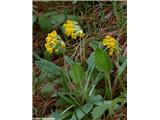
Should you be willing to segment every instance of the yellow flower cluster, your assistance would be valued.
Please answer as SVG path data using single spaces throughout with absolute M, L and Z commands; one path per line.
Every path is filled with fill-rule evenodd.
M 63 42 L 61 38 L 56 32 L 57 31 L 52 31 L 54 32 L 49 33 L 46 38 L 46 40 L 45 47 L 48 52 L 48 53 L 52 54 L 53 52 L 53 50 L 57 53 L 61 51 L 62 52 L 65 48 L 66 47 L 64 42 Z
M 117 41 L 115 40 L 116 39 L 110 36 L 108 34 L 104 40 L 103 38 L 102 44 L 108 48 L 109 54 L 111 57 L 113 54 L 113 53 L 117 46 Z
M 75 21 L 67 20 L 67 21 L 64 25 L 63 23 L 63 27 L 65 31 L 65 33 L 67 36 L 71 36 L 72 39 L 77 39 L 77 37 L 80 37 L 81 38 L 85 36 L 85 34 L 84 34 L 82 29 L 80 28 L 79 24 Z

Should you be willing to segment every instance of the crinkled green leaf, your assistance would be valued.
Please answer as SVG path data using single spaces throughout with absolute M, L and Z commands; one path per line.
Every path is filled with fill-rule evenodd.
M 71 115 L 72 115 L 72 112 L 66 111 L 64 114 L 60 115 L 60 119 L 63 120 L 68 120 L 66 118 Z
M 48 83 L 46 84 L 42 87 L 41 92 L 43 95 L 48 96 L 52 94 L 53 90 L 53 84 L 52 83 Z
M 96 95 L 98 96 L 90 97 L 89 101 L 94 104 L 101 102 L 102 102 L 103 99 L 101 95 Z
M 74 103 L 71 98 L 67 97 L 64 95 L 58 94 L 59 97 L 60 95 L 61 100 L 62 98 L 61 102 L 65 102 L 64 103 L 69 105 L 73 105 Z
M 118 76 L 122 76 L 121 75 L 127 66 L 127 59 L 125 59 L 125 60 L 118 70 Z
M 99 48 L 96 48 L 94 52 L 94 60 L 97 70 L 104 73 L 108 75 L 111 71 L 113 67 L 112 63 L 109 57 L 106 52 Z
M 99 118 L 104 114 L 107 109 L 109 109 L 111 105 L 111 101 L 106 101 L 101 104 L 97 106 L 93 109 L 92 114 L 93 120 L 95 120 Z
M 42 31 L 47 32 L 48 32 L 52 29 L 58 27 L 58 26 L 66 21 L 66 16 L 64 14 L 60 14 L 56 12 L 47 12 L 49 13 L 45 13 L 39 17 L 38 22 L 42 30 Z M 74 18 L 75 17 L 71 15 L 67 15 L 67 18 L 70 19 Z
M 51 19 L 43 15 L 39 17 L 38 22 L 42 31 L 47 32 L 49 32 L 52 28 L 53 25 Z
M 64 58 L 67 63 L 67 64 L 71 65 L 75 63 L 70 57 L 65 55 Z
M 56 110 L 55 112 L 51 114 L 47 119 L 46 117 L 46 120 L 50 119 L 57 120 L 62 120 L 60 116 L 60 111 Z M 44 117 L 44 119 L 45 119 L 45 118 Z
M 36 66 L 43 72 L 41 73 L 47 74 L 45 75 L 50 76 L 53 75 L 51 76 L 56 75 L 60 75 L 60 67 L 53 63 L 46 60 L 37 60 L 39 61 L 35 61 Z
M 123 64 L 123 63 L 127 58 L 127 56 L 120 56 L 119 59 L 119 64 Z
M 91 54 L 87 60 L 88 67 L 92 65 L 95 66 L 94 59 L 94 53 L 91 53 Z
M 85 104 L 82 108 L 83 109 L 78 108 L 77 110 L 76 108 L 76 115 L 74 114 L 73 115 L 71 119 L 69 120 L 77 120 L 76 117 L 77 116 L 78 119 L 80 120 L 87 114 L 92 110 L 93 106 L 93 104 L 89 102 Z
M 90 43 L 89 41 L 89 46 L 93 48 L 94 49 L 98 48 L 99 46 L 99 45 L 98 41 L 91 41 Z
M 78 64 L 75 63 L 71 65 L 71 70 L 70 74 L 72 79 L 75 84 L 81 83 L 81 82 L 84 78 L 85 73 L 82 67 Z

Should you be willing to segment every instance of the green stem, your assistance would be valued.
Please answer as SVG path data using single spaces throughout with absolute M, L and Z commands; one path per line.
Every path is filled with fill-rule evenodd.
M 66 63 L 64 58 L 64 67 L 67 78 L 68 79 L 70 83 L 72 83 L 69 77 L 67 72 L 67 68 Z M 63 53 L 63 58 L 65 55 L 65 53 Z
M 82 42 L 80 38 L 80 55 L 81 63 L 83 63 L 83 59 L 82 48 Z
M 86 77 L 85 78 L 86 82 L 83 94 L 82 101 L 83 103 L 85 98 L 86 98 L 88 91 L 87 89 L 89 85 L 91 78 L 91 77 L 93 70 L 94 66 L 92 65 L 91 67 L 90 65 L 86 73 Z M 83 89 L 82 88 L 82 90 L 83 90 Z
M 105 77 L 106 89 L 106 94 L 107 92 L 107 86 L 109 89 L 109 99 L 113 100 L 111 99 L 113 99 L 112 93 L 112 89 L 111 82 L 110 75 L 106 74 Z
M 119 81 L 120 85 L 125 93 L 126 91 L 125 86 L 124 86 L 122 81 L 120 77 L 118 75 L 118 71 L 120 66 L 119 65 L 119 55 L 117 55 L 118 68 L 116 69 L 118 69 L 117 72 L 115 79 L 115 83 L 117 83 L 117 79 Z M 117 86 L 115 85 L 114 85 L 115 87 Z
M 82 38 L 82 57 L 83 55 L 82 59 L 85 60 L 86 59 L 85 52 L 85 42 Z
M 98 83 L 101 79 L 102 78 L 102 74 L 100 72 L 94 81 L 93 81 L 89 89 L 90 89 L 89 96 L 91 96 L 93 91 Z
M 118 75 L 119 63 L 119 55 L 117 54 L 116 58 L 117 56 L 117 70 L 115 78 L 113 85 L 113 90 L 116 88 L 118 79 Z
M 126 91 L 125 86 L 124 86 L 122 81 L 119 76 L 118 79 L 122 88 L 124 91 L 125 93 Z
M 70 109 L 75 105 L 71 105 L 71 106 L 64 110 L 60 115 L 61 116 Z

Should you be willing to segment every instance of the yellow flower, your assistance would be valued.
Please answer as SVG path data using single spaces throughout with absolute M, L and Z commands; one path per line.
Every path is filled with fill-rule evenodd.
M 57 36 L 55 35 L 57 35 L 56 31 L 54 31 L 50 33 L 46 36 L 50 38 Z
M 81 38 L 85 36 L 85 33 L 84 35 L 83 30 L 79 30 L 77 33 L 80 38 L 81 36 Z
M 65 48 L 66 47 L 64 42 L 62 40 L 61 42 L 61 48 Z
M 57 45 L 58 41 L 59 40 L 53 39 L 50 43 L 54 45 L 55 47 Z
M 53 31 L 47 35 L 46 40 L 45 47 L 49 54 L 52 54 L 54 52 L 52 51 L 58 52 L 60 49 L 60 47 L 64 49 L 65 51 L 64 47 L 65 49 L 65 43 L 64 43 L 59 35 L 57 35 L 56 31 Z
M 47 51 L 51 54 L 53 51 L 53 50 L 49 44 L 47 42 L 45 45 Z
M 53 34 L 51 33 L 49 33 L 47 37 L 53 37 Z
M 80 27 L 76 21 L 66 20 L 68 21 L 64 24 L 63 25 L 64 31 L 65 29 L 65 33 L 67 36 L 71 36 L 72 39 L 76 39 L 78 37 L 84 37 L 85 35 L 83 32 L 83 31 Z
M 66 28 L 73 28 L 74 24 L 69 24 L 71 23 L 67 24 L 64 24 L 63 27 Z
M 51 37 L 46 37 L 46 41 L 48 44 L 51 40 Z
M 48 48 L 47 50 L 49 54 L 52 54 L 53 53 L 53 49 L 52 48 Z
M 106 39 L 108 39 L 108 40 L 112 38 L 112 37 L 108 35 L 107 34 Z
M 104 38 L 106 39 L 103 39 L 102 44 L 108 48 L 109 54 L 111 57 L 113 54 L 114 50 L 117 46 L 117 40 L 116 42 L 115 38 L 112 37 L 108 35 Z
M 73 29 L 74 28 L 69 28 L 67 27 L 65 31 L 65 33 L 68 37 L 69 36 L 74 32 Z
M 77 34 L 76 33 L 72 33 L 71 36 L 74 40 L 75 39 L 77 38 Z
M 113 54 L 113 49 L 110 49 L 109 51 L 109 55 L 112 56 Z
M 69 20 L 67 20 L 67 24 L 73 24 L 73 21 Z
M 107 40 L 105 39 L 104 38 L 102 43 L 105 47 L 107 44 Z
M 51 47 L 50 46 L 47 42 L 45 45 L 46 50 L 47 49 Z
M 54 38 L 57 34 L 55 30 L 52 32 L 51 33 Z
M 80 33 L 80 35 L 78 36 L 83 37 L 86 35 L 83 33 L 84 32 Z

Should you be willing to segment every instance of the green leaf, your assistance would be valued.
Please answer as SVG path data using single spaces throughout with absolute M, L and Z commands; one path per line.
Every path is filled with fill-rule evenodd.
M 123 63 L 127 58 L 127 56 L 120 56 L 119 59 L 119 64 L 123 64 Z
M 98 48 L 99 46 L 99 45 L 98 41 L 91 41 L 90 43 L 89 41 L 89 46 L 93 48 L 94 49 Z
M 47 118 L 45 119 L 47 120 L 52 118 L 54 120 L 62 120 L 60 117 L 60 111 L 57 110 L 53 113 Z
M 67 120 L 67 117 L 73 114 L 71 113 L 73 112 L 66 111 L 68 112 L 63 113 L 65 114 L 60 115 L 60 119 L 63 120 Z
M 49 61 L 50 59 L 51 61 L 51 54 L 50 54 L 46 51 L 43 52 L 44 59 Z
M 77 120 L 76 117 L 77 116 L 78 119 L 80 120 L 87 114 L 92 110 L 93 106 L 93 104 L 89 102 L 85 104 L 82 108 L 83 109 L 78 108 L 77 110 L 76 108 L 76 116 L 75 115 L 74 113 L 72 117 L 70 120 Z
M 117 110 L 121 107 L 120 106 L 118 103 L 122 104 L 121 105 L 126 102 L 125 99 L 126 98 L 122 98 L 118 97 L 113 100 L 111 105 L 109 109 L 109 114 L 112 115 L 115 113 L 113 112 Z
M 57 95 L 60 96 L 61 100 L 62 98 L 61 102 L 65 102 L 65 104 L 72 105 L 75 103 L 71 100 L 73 99 L 70 99 L 70 98 L 60 94 Z
M 48 76 L 50 76 L 53 75 L 51 76 L 56 75 L 60 75 L 60 67 L 53 63 L 46 60 L 41 59 L 40 61 L 35 61 L 35 63 L 40 70 Z
M 119 97 L 115 98 L 112 102 L 111 106 L 114 110 L 118 104 L 118 103 L 122 103 L 121 104 L 126 102 L 125 98 L 122 98 Z
M 82 67 L 78 64 L 75 63 L 71 65 L 71 70 L 70 74 L 72 79 L 75 84 L 81 83 L 81 82 L 84 78 L 85 73 Z
M 92 66 L 91 65 L 95 66 L 94 59 L 94 53 L 91 53 L 91 54 L 87 60 L 87 61 L 88 66 Z
M 70 57 L 65 55 L 64 58 L 67 63 L 67 64 L 71 65 L 75 63 Z
M 67 19 L 72 19 L 75 17 L 73 15 L 69 15 L 59 14 L 58 12 L 52 11 L 54 12 L 49 12 L 45 13 L 41 16 L 39 17 L 38 22 L 42 30 L 42 31 L 47 32 L 48 32 L 52 29 L 57 27 L 59 27 L 57 26 L 62 27 L 60 26 L 59 25 L 65 22 L 67 16 Z
M 106 110 L 110 108 L 111 102 L 112 101 L 106 101 L 104 102 L 96 107 L 95 107 L 91 113 L 92 113 L 93 120 L 95 120 L 99 118 L 104 114 Z
M 46 77 L 46 74 L 42 72 L 38 77 L 38 81 L 36 82 L 40 83 L 44 81 Z
M 101 49 L 100 48 L 96 48 L 94 52 L 94 60 L 97 70 L 104 73 L 108 75 L 111 71 L 113 67 L 112 63 L 109 57 L 106 52 L 105 52 Z
M 53 27 L 56 27 L 61 24 L 65 22 L 65 16 L 62 14 L 60 14 L 56 13 L 58 14 L 53 14 L 51 17 L 51 21 L 53 25 Z
M 38 22 L 42 31 L 47 32 L 49 32 L 52 28 L 53 27 L 52 22 L 53 21 L 49 20 L 51 19 L 46 16 L 43 15 L 39 17 Z
M 46 96 L 48 96 L 52 94 L 53 90 L 53 84 L 52 83 L 48 83 L 41 89 L 41 93 Z
M 93 107 L 93 104 L 89 103 L 85 104 L 82 108 L 82 110 L 78 109 L 77 108 L 76 113 L 79 119 L 83 118 L 84 116 L 84 115 L 90 112 Z M 83 113 L 82 111 L 83 109 Z M 85 114 L 84 114 L 84 113 L 85 113 Z
M 125 60 L 118 70 L 118 76 L 120 77 L 123 72 L 127 66 L 127 59 L 125 59 Z
M 93 103 L 91 104 L 95 104 L 101 102 L 102 102 L 103 99 L 101 95 L 96 95 L 98 96 L 90 97 L 89 102 Z

